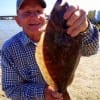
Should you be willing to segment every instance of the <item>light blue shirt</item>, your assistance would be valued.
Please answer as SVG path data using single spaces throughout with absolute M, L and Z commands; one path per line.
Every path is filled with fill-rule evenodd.
M 3 89 L 6 93 L 7 96 L 12 98 L 12 100 L 37 100 L 37 99 L 38 97 L 39 99 L 38 100 L 41 100 L 40 98 L 44 99 L 44 91 L 45 83 L 41 74 L 38 67 L 37 62 L 36 64 L 34 53 L 35 55 L 35 49 L 36 45 L 22 32 L 20 32 L 5 43 L 3 47 L 2 54 L 2 80 L 3 78 L 2 83 Z

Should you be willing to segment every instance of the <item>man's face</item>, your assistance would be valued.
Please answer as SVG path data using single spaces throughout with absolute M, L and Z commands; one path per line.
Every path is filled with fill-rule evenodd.
M 18 24 L 22 27 L 24 31 L 30 38 L 33 37 L 38 37 L 42 32 L 44 28 L 43 27 L 45 23 L 45 17 L 44 10 L 39 3 L 35 0 L 30 0 L 30 1 L 22 5 L 22 8 L 19 9 L 17 17 L 15 18 Z

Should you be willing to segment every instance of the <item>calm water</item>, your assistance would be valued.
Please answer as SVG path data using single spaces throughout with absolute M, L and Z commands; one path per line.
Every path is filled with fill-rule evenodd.
M 0 20 L 0 50 L 2 46 L 5 41 L 12 36 L 21 30 L 21 28 L 16 24 L 15 20 Z

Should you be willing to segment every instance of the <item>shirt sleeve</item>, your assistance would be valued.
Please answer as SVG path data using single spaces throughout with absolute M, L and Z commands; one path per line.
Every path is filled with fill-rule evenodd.
M 23 81 L 20 76 L 17 72 L 15 68 L 14 67 L 13 59 L 12 58 L 10 54 L 7 50 L 7 48 L 4 52 L 2 49 L 2 58 L 1 62 L 2 68 L 2 88 L 4 91 L 7 97 L 11 98 L 13 100 L 44 100 L 44 91 L 45 85 L 41 84 L 28 83 L 28 82 L 23 83 Z
M 89 26 L 87 30 L 86 31 L 82 33 L 83 38 L 82 39 L 82 56 L 89 56 L 97 53 L 99 46 L 99 32 L 96 26 L 92 24 L 89 22 Z

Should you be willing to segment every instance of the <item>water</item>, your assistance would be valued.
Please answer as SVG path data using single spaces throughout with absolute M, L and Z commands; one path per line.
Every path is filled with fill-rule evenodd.
M 16 34 L 17 32 L 21 31 L 21 29 L 17 24 L 15 21 L 16 20 L 0 20 L 0 50 L 4 42 L 12 36 Z
M 4 42 L 12 36 L 16 34 L 17 32 L 21 31 L 21 29 L 17 24 L 15 21 L 16 20 L 0 20 L 0 55 L 1 53 L 1 49 Z M 0 65 L 1 63 L 1 56 L 0 58 Z

